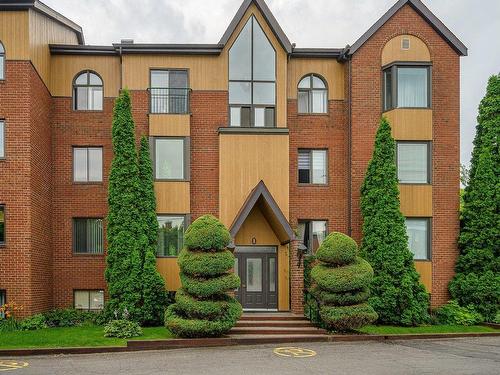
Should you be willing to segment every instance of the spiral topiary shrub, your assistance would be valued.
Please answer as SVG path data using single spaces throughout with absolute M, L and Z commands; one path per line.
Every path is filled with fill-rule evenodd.
M 316 258 L 320 262 L 311 270 L 311 278 L 312 282 L 311 293 L 321 302 L 320 315 L 325 325 L 331 330 L 342 331 L 354 330 L 377 320 L 378 316 L 371 306 L 367 302 L 369 295 L 369 286 L 373 278 L 373 270 L 369 263 L 357 256 L 358 250 L 356 242 L 348 236 L 341 233 L 334 232 L 328 236 L 317 251 Z
M 184 242 L 186 246 L 179 255 L 178 261 L 182 286 L 177 292 L 175 298 L 175 303 L 168 308 L 165 314 L 165 326 L 178 336 L 191 338 L 220 336 L 226 333 L 234 326 L 241 315 L 242 309 L 238 301 L 225 293 L 237 289 L 240 285 L 240 278 L 231 271 L 234 265 L 234 255 L 226 248 L 231 240 L 230 232 L 214 216 L 207 215 L 195 220 L 186 231 Z

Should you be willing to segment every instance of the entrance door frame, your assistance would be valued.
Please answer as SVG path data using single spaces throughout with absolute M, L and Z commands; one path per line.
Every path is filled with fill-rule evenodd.
M 239 254 L 275 254 L 275 282 L 276 304 L 276 308 L 247 308 L 243 307 L 243 311 L 270 311 L 274 312 L 278 311 L 279 295 L 279 259 L 278 255 L 279 247 L 276 245 L 236 245 L 235 252 L 234 254 L 236 258 Z M 242 269 L 242 265 L 238 257 L 238 274 L 241 278 L 240 270 Z M 235 293 L 241 300 L 242 296 L 241 286 Z M 265 283 L 267 284 L 262 287 L 269 287 L 269 283 Z M 268 266 L 267 264 L 263 264 L 263 268 Z M 246 273 L 245 276 L 246 279 Z

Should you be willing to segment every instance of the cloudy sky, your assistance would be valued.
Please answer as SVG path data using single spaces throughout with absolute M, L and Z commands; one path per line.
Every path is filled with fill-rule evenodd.
M 124 38 L 133 38 L 136 42 L 157 43 L 217 43 L 243 0 L 48 0 L 42 1 L 71 19 L 83 27 L 87 44 L 109 45 Z M 497 39 L 500 34 L 500 0 L 423 0 L 426 5 L 454 32 L 469 49 L 469 57 L 462 58 L 461 91 L 461 158 L 463 163 L 468 164 L 475 130 L 477 106 L 484 94 L 488 76 L 500 73 L 500 44 Z M 267 0 L 268 5 L 292 43 L 296 43 L 298 47 L 343 47 L 347 44 L 351 44 L 379 18 L 397 0 Z

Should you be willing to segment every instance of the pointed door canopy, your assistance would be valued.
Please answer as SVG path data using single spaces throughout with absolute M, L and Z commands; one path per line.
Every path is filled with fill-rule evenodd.
M 235 31 L 239 23 L 240 23 L 249 7 L 254 3 L 257 7 L 270 27 L 279 42 L 286 52 L 290 54 L 292 51 L 292 45 L 288 38 L 277 21 L 264 0 L 244 0 L 218 44 L 225 46 L 228 42 L 231 36 Z
M 257 185 L 251 192 L 237 215 L 230 228 L 230 233 L 233 239 L 235 238 L 242 226 L 254 207 L 258 206 L 282 245 L 287 244 L 295 238 L 294 232 L 286 218 L 266 186 L 262 180 Z
M 352 55 L 367 41 L 398 11 L 406 5 L 411 6 L 453 49 L 461 56 L 467 56 L 468 50 L 466 46 L 441 22 L 420 0 L 399 0 L 373 25 L 349 48 L 348 55 Z

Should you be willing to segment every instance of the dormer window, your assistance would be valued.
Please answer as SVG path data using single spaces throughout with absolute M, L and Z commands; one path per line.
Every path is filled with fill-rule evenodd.
M 229 51 L 229 92 L 230 126 L 253 127 L 275 127 L 276 91 L 276 52 L 256 19 L 253 15 L 246 23 Z

